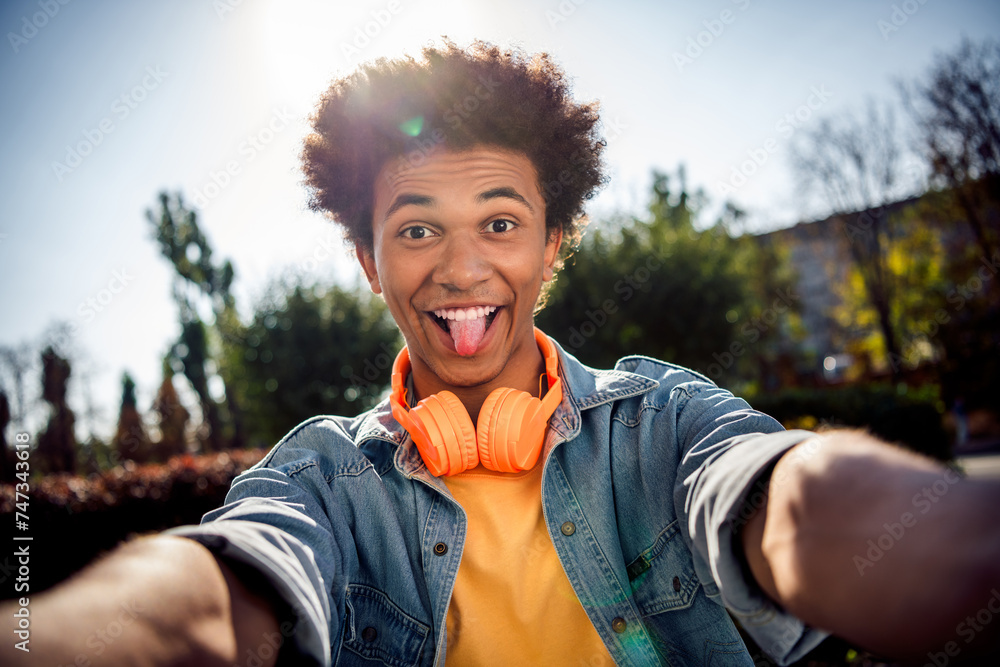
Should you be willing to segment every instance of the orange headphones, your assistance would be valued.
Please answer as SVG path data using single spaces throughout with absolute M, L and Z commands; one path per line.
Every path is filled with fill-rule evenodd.
M 545 359 L 548 390 L 541 400 L 526 392 L 510 388 L 499 388 L 490 393 L 483 405 L 475 429 L 466 408 L 451 391 L 443 391 L 425 398 L 411 409 L 407 408 L 404 381 L 411 369 L 410 357 L 405 346 L 397 356 L 392 370 L 390 403 L 393 416 L 410 434 L 430 472 L 436 476 L 451 476 L 472 468 L 481 462 L 487 469 L 504 472 L 516 472 L 534 467 L 541 452 L 548 421 L 562 399 L 561 381 L 558 375 L 558 354 L 554 344 L 536 327 L 533 334 Z

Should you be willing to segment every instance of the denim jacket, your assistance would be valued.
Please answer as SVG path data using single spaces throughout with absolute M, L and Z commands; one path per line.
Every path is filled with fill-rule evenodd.
M 784 431 L 778 423 L 693 371 L 645 357 L 625 357 L 611 370 L 590 369 L 559 348 L 564 397 L 552 418 L 539 464 L 543 464 L 542 501 L 548 533 L 571 584 L 615 662 L 620 665 L 754 665 L 725 607 L 780 665 L 800 658 L 825 636 L 774 606 L 749 577 L 734 539 L 742 511 L 756 481 L 784 451 L 812 435 L 803 431 Z M 442 481 L 429 473 L 408 434 L 394 421 L 386 401 L 356 418 L 322 416 L 308 420 L 291 431 L 257 465 L 235 478 L 224 506 L 206 515 L 201 524 L 167 531 L 200 541 L 221 557 L 249 564 L 263 575 L 295 616 L 281 626 L 282 637 L 266 639 L 255 656 L 266 658 L 280 641 L 282 662 L 290 654 L 324 665 L 443 665 L 447 647 L 446 616 L 468 529 L 465 513 Z

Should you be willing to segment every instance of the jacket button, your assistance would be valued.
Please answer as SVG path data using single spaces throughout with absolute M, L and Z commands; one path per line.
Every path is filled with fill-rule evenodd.
M 679 579 L 676 575 L 673 579 L 672 584 L 673 590 L 678 593 L 681 589 L 681 583 Z
M 376 629 L 370 626 L 363 629 L 361 634 L 362 638 L 365 642 L 371 643 L 376 639 L 378 634 Z
M 446 543 L 442 542 L 439 542 L 434 545 L 433 550 L 434 553 L 439 556 L 443 555 L 447 553 L 448 547 Z
M 574 522 L 566 521 L 561 526 L 561 530 L 562 534 L 566 536 L 570 536 L 574 534 L 576 529 Z
M 627 623 L 622 617 L 617 617 L 612 620 L 612 627 L 613 631 L 619 634 L 624 633 L 627 627 Z

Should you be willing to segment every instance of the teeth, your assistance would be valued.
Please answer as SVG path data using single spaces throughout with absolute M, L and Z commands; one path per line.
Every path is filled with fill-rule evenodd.
M 433 311 L 434 315 L 442 319 L 453 320 L 459 322 L 485 317 L 496 311 L 498 307 L 492 306 L 476 307 L 461 309 L 441 309 Z

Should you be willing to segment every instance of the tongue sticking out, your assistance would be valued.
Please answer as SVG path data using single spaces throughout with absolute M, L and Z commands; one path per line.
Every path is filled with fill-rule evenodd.
M 485 334 L 486 326 L 486 317 L 478 317 L 474 319 L 461 321 L 461 322 L 454 320 L 448 322 L 450 333 L 454 341 L 455 346 L 458 353 L 463 356 L 469 356 L 474 354 L 477 350 Z

